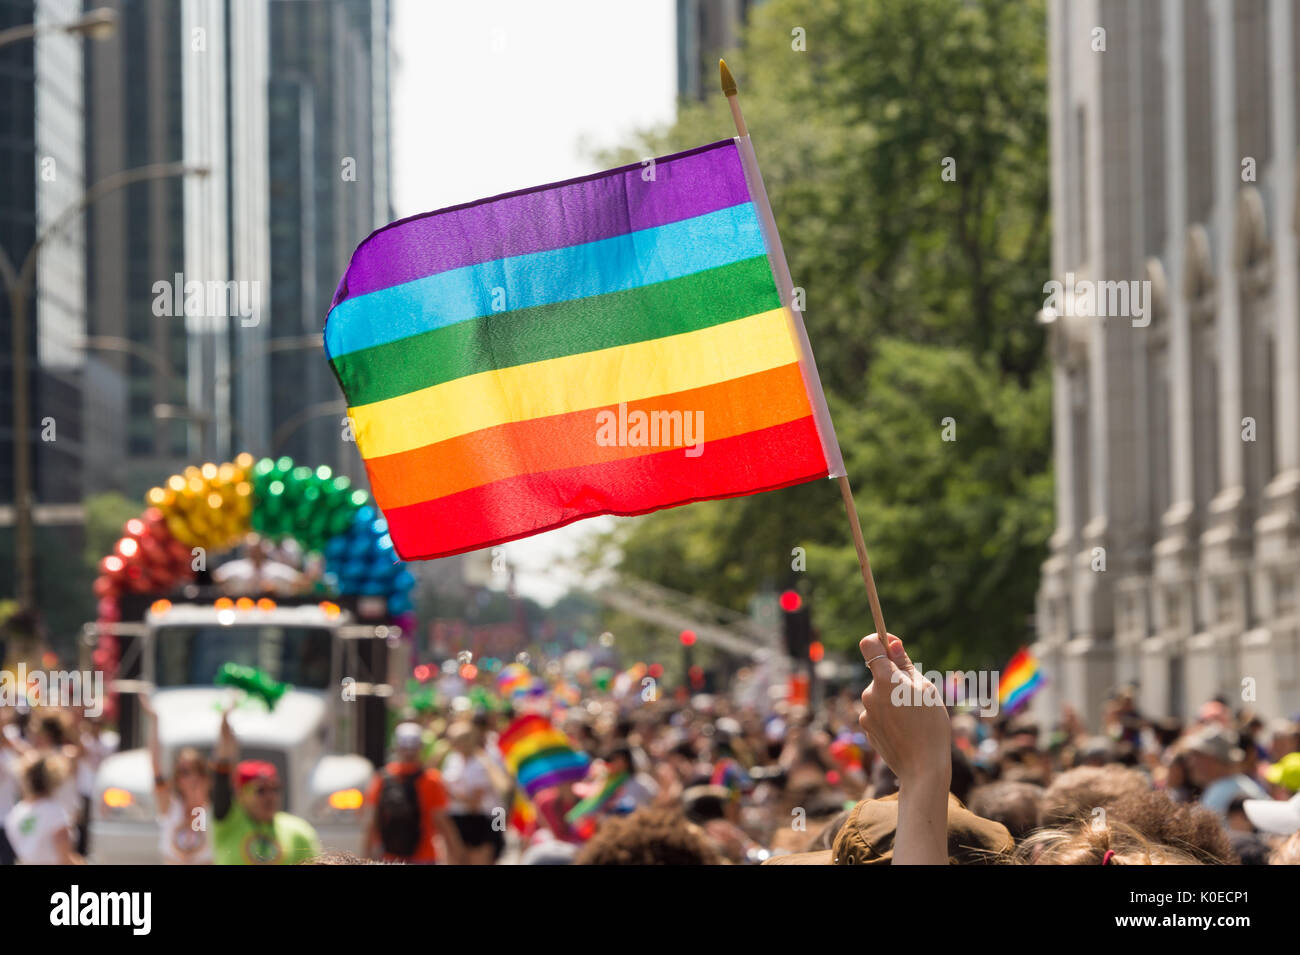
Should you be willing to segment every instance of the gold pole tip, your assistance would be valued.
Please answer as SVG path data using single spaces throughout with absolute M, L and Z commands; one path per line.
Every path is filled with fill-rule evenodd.
M 719 59 L 722 92 L 729 97 L 737 95 L 738 89 L 736 82 L 724 59 Z

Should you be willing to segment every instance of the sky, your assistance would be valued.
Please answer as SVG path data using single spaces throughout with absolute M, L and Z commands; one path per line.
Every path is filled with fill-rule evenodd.
M 633 131 L 672 122 L 676 96 L 675 3 L 667 0 L 396 0 L 394 11 L 393 170 L 395 212 L 400 217 L 598 171 L 595 150 L 625 145 Z M 575 582 L 555 566 L 592 532 L 609 526 L 611 518 L 597 518 L 505 545 L 507 559 L 516 565 L 518 591 L 548 604 Z

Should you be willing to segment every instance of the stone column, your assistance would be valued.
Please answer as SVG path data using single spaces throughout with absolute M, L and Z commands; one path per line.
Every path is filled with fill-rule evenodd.
M 1245 489 L 1242 429 L 1242 350 L 1238 278 L 1234 249 L 1235 214 L 1241 167 L 1236 144 L 1234 18 L 1231 0 L 1213 0 L 1210 6 L 1214 201 L 1213 208 L 1213 248 L 1217 305 L 1216 324 L 1219 365 L 1219 400 L 1220 485 L 1209 507 L 1208 526 L 1202 536 L 1201 601 L 1206 628 L 1189 641 L 1187 667 L 1189 703 L 1192 707 L 1217 692 L 1236 693 L 1238 681 L 1238 643 L 1248 624 L 1248 575 L 1251 545 Z

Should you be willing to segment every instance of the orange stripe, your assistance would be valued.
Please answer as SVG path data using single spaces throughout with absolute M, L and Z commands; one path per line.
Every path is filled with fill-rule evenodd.
M 603 463 L 664 451 L 672 438 L 661 435 L 659 447 L 602 445 L 597 442 L 599 411 L 619 412 L 617 404 L 495 426 L 401 453 L 365 460 L 375 500 L 384 510 L 439 498 L 492 482 L 532 473 Z M 794 363 L 711 385 L 627 403 L 627 411 L 701 413 L 703 454 L 708 454 L 708 443 L 793 421 L 811 413 L 798 365 Z

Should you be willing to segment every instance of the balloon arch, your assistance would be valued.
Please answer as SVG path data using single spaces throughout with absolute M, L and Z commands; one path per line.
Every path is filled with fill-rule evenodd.
M 113 551 L 101 559 L 93 590 L 98 600 L 97 617 L 100 624 L 121 621 L 123 599 L 129 595 L 168 594 L 194 579 L 208 560 L 239 545 L 250 531 L 272 541 L 295 540 L 305 553 L 322 553 L 326 565 L 321 585 L 338 594 L 386 598 L 389 619 L 409 634 L 415 621 L 410 593 L 416 581 L 396 554 L 386 524 L 365 490 L 354 488 L 346 475 L 334 475 L 329 467 L 296 466 L 289 457 L 255 459 L 245 452 L 230 462 L 189 467 L 148 492 L 144 513 L 127 521 Z M 107 628 L 102 628 L 94 655 L 95 665 L 114 677 L 120 648 Z

